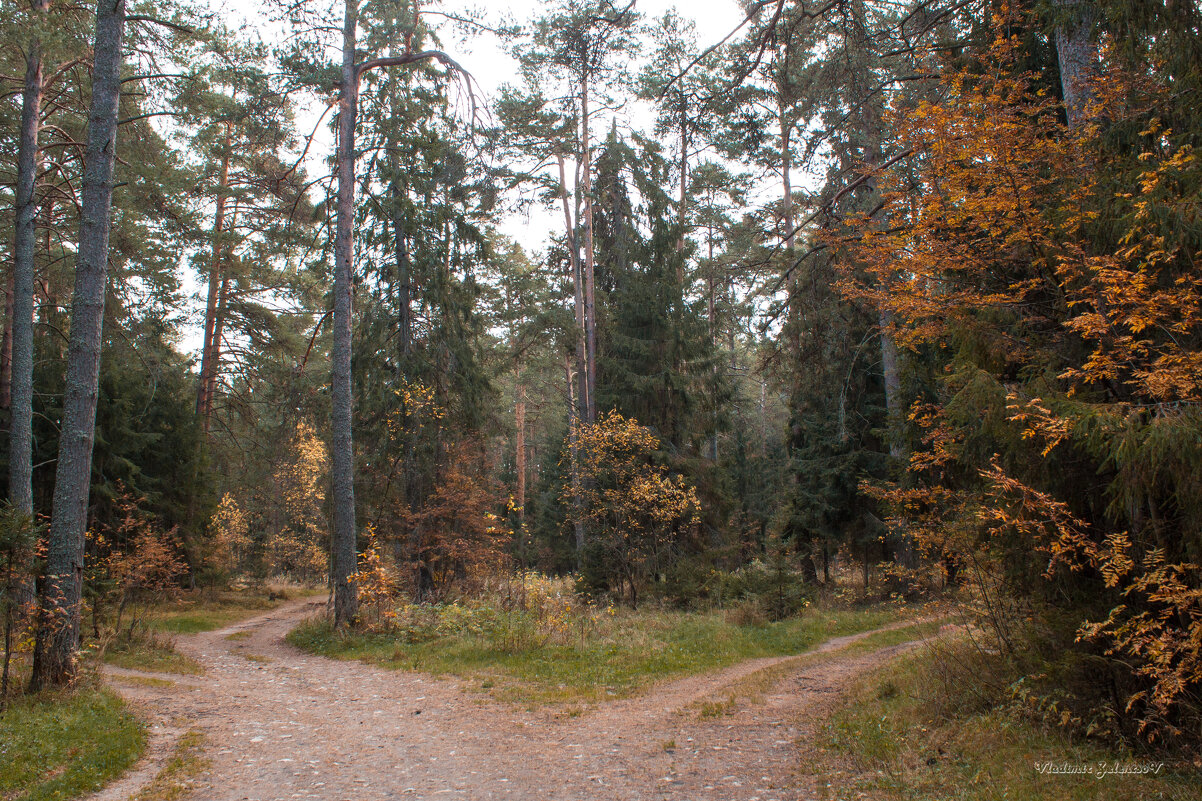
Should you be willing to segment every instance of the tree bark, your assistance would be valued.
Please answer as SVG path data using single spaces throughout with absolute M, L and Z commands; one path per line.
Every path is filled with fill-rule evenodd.
M 575 227 L 571 213 L 566 184 L 566 176 L 563 156 L 557 153 L 560 181 L 560 191 L 564 217 L 570 266 L 572 271 L 574 298 L 574 315 L 577 328 L 576 353 L 580 390 L 575 394 L 577 413 L 577 419 L 586 419 L 589 400 L 589 387 L 585 379 L 588 348 L 586 334 L 587 328 L 586 321 L 583 271 L 576 241 Z
M 342 72 L 338 122 L 337 167 L 338 184 L 336 206 L 334 311 L 331 381 L 332 410 L 331 429 L 331 468 L 334 526 L 332 544 L 331 576 L 334 594 L 334 619 L 336 627 L 345 627 L 353 621 L 357 612 L 357 594 L 349 579 L 357 568 L 352 423 L 352 375 L 351 370 L 354 197 L 355 185 L 355 136 L 359 82 L 356 64 L 357 22 L 357 0 L 346 0 L 343 34 Z
M 1062 89 L 1067 121 L 1070 128 L 1077 128 L 1091 119 L 1090 108 L 1094 99 L 1093 83 L 1096 78 L 1098 62 L 1097 44 L 1094 30 L 1097 17 L 1097 9 L 1093 0 L 1056 0 L 1055 4 L 1067 18 L 1056 26 L 1055 36 Z
M 126 15 L 125 0 L 100 0 L 97 4 L 92 89 L 81 200 L 81 215 L 61 432 L 47 557 L 30 690 L 70 683 L 77 675 L 84 544 L 100 366 L 117 128 L 121 84 L 122 40 Z

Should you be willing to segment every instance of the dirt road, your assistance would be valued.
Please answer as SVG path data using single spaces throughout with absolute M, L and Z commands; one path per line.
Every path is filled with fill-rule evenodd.
M 112 669 L 113 685 L 153 721 L 150 754 L 130 774 L 94 797 L 94 801 L 124 801 L 158 774 L 182 732 L 203 731 L 209 768 L 197 779 L 191 798 L 212 801 L 486 799 L 635 801 L 732 799 L 770 801 L 820 798 L 821 776 L 804 769 L 814 729 L 848 681 L 914 644 L 814 660 L 787 658 L 752 660 L 722 671 L 662 684 L 637 697 L 606 703 L 576 716 L 516 710 L 462 687 L 459 681 L 308 655 L 288 645 L 282 638 L 299 620 L 320 610 L 321 603 L 304 599 L 222 630 L 179 638 L 177 648 L 205 665 L 202 677 L 161 676 Z M 759 683 L 749 699 L 726 709 L 726 698 Z M 831 653 L 866 635 L 830 640 L 819 649 Z

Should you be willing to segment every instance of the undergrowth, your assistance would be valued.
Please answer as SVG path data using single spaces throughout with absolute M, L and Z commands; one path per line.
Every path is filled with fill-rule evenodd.
M 331 657 L 362 660 L 392 668 L 415 669 L 470 678 L 499 699 L 530 705 L 590 701 L 630 694 L 657 680 L 715 669 L 749 658 L 799 654 L 828 638 L 877 628 L 898 619 L 902 612 L 895 608 L 827 611 L 809 608 L 799 616 L 776 622 L 740 625 L 723 613 L 589 607 L 588 602 L 565 596 L 552 603 L 505 604 L 493 599 L 434 605 L 400 607 L 387 623 L 371 629 L 337 633 L 326 619 L 316 618 L 302 623 L 288 635 L 289 642 L 305 650 Z

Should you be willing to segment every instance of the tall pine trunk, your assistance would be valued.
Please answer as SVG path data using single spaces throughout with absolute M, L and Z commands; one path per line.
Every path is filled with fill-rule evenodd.
M 589 85 L 587 75 L 582 81 L 581 107 L 582 113 L 582 148 L 582 189 L 584 201 L 585 231 L 584 298 L 584 318 L 586 338 L 585 362 L 586 410 L 585 422 L 590 424 L 596 421 L 597 412 L 596 397 L 596 323 L 595 278 L 594 223 L 591 178 L 591 163 L 589 125 Z
M 352 422 L 352 385 L 351 362 L 352 328 L 352 278 L 355 172 L 355 136 L 359 82 L 356 65 L 357 19 L 357 0 L 346 0 L 343 34 L 343 54 L 337 149 L 337 178 L 333 343 L 331 377 L 331 468 L 334 522 L 331 573 L 334 597 L 334 618 L 336 627 L 343 627 L 354 621 L 359 600 L 349 578 L 356 570 L 356 540 Z
M 688 155 L 688 129 L 687 106 L 682 96 L 680 112 L 680 143 L 679 164 L 680 176 L 679 195 L 677 212 L 678 216 L 679 235 L 676 245 L 676 250 L 679 255 L 677 263 L 677 281 L 683 288 L 685 280 L 685 266 L 683 254 L 685 245 L 687 226 Z
M 217 358 L 215 353 L 220 334 L 216 332 L 216 325 L 219 292 L 222 285 L 222 268 L 224 256 L 223 237 L 225 229 L 225 216 L 229 178 L 231 134 L 231 124 L 227 122 L 217 194 L 212 239 L 207 295 L 205 323 L 200 380 L 198 385 L 197 412 L 202 420 L 203 429 L 208 432 L 212 406 L 212 394 L 216 382 Z
M 39 152 L 38 139 L 43 88 L 43 69 L 40 43 L 36 38 L 29 44 L 24 87 L 18 151 L 18 171 L 15 204 L 16 213 L 11 322 L 11 367 L 9 396 L 10 420 L 9 495 L 14 508 L 28 516 L 32 517 L 32 442 L 33 304 L 36 206 L 35 189 Z M 48 11 L 48 0 L 33 0 L 33 12 L 43 15 Z
M 573 521 L 578 568 L 582 564 L 586 535 L 585 528 L 581 516 L 583 506 L 582 491 L 577 454 L 577 439 L 579 422 L 587 415 L 588 382 L 581 380 L 579 392 L 574 391 L 570 354 L 565 361 L 567 382 L 569 414 L 570 483 L 572 494 Z M 560 180 L 560 192 L 565 222 L 565 232 L 574 291 L 574 311 L 577 330 L 576 352 L 578 375 L 581 379 L 587 374 L 584 368 L 587 353 L 583 277 L 583 273 L 576 241 L 576 234 L 568 197 L 564 159 L 561 154 L 557 154 Z
M 99 377 L 106 284 L 117 126 L 121 83 L 122 40 L 126 15 L 125 0 L 99 0 L 97 7 L 91 101 L 81 199 L 81 217 L 60 439 L 47 558 L 30 689 L 69 684 L 77 675 L 84 544 Z
M 3 387 L 0 404 L 9 410 L 9 500 L 16 511 L 33 520 L 32 478 L 33 354 L 33 303 L 36 238 L 36 176 L 39 160 L 38 140 L 44 83 L 41 43 L 36 37 L 30 43 L 27 58 L 19 136 L 15 205 L 14 262 L 6 299 L 8 328 L 3 346 L 7 375 L 0 376 Z M 22 608 L 34 600 L 35 592 L 32 580 L 20 580 L 14 601 Z M 48 12 L 48 0 L 32 0 L 32 11 L 43 16 Z
M 893 321 L 892 311 L 881 307 L 878 317 L 882 372 L 887 420 L 886 427 L 890 458 L 899 469 L 904 470 L 907 462 L 907 450 L 903 435 L 905 413 L 903 403 L 901 380 L 901 357 L 890 329 Z M 917 562 L 913 540 L 903 523 L 896 539 L 894 558 L 900 565 L 913 568 Z M 883 162 L 879 143 L 872 141 L 867 150 L 865 158 L 867 168 L 874 171 Z M 868 188 L 875 194 L 879 188 L 874 175 L 867 183 Z M 882 213 L 877 211 L 877 218 Z

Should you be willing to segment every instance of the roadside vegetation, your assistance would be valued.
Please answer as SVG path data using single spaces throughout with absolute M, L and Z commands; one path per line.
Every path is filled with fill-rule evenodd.
M 1183 801 L 1202 798 L 1197 765 L 1183 754 L 1150 753 L 1144 748 L 1122 746 L 1111 739 L 1081 737 L 1079 726 L 1063 717 L 1064 710 L 1047 706 L 1034 708 L 1020 681 L 1006 695 L 987 700 L 979 690 L 984 682 L 969 681 L 964 671 L 996 673 L 995 664 L 981 659 L 972 646 L 961 636 L 943 639 L 931 648 L 894 660 L 881 669 L 860 678 L 821 731 L 817 742 L 826 757 L 809 768 L 829 776 L 827 799 L 906 799 L 910 801 L 983 801 L 995 799 L 1022 799 L 1026 801 L 1109 801 L 1113 799 Z

